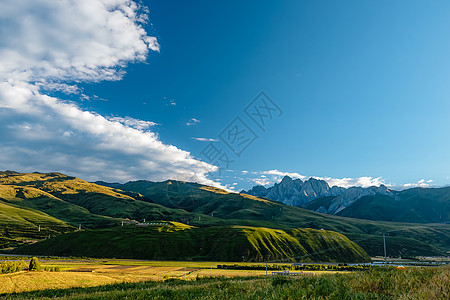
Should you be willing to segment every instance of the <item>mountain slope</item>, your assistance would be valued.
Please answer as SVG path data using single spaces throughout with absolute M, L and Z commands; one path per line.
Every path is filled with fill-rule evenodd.
M 153 259 L 176 260 L 187 260 L 191 259 L 225 261 L 264 261 L 268 260 L 283 261 L 329 261 L 352 262 L 365 262 L 370 261 L 369 256 L 357 245 L 338 233 L 323 230 L 303 229 L 295 229 L 287 231 L 257 227 L 225 226 L 197 228 L 186 226 L 180 229 L 177 223 L 169 223 L 171 226 L 151 226 L 144 228 L 133 228 L 129 227 L 79 232 L 62 236 L 22 248 L 15 252 L 27 254 L 104 257 Z
M 107 220 L 116 224 L 121 222 L 112 218 L 124 218 L 140 220 L 144 219 L 151 220 L 156 220 L 168 218 L 172 220 L 178 220 L 191 217 L 197 217 L 181 209 L 172 209 L 153 203 L 137 200 L 124 192 L 111 188 L 87 182 L 78 178 L 58 173 L 18 173 L 9 171 L 0 173 L 0 184 L 18 187 L 24 187 L 36 189 L 64 201 L 67 207 L 67 211 L 60 207 L 59 219 L 78 221 L 83 218 L 83 214 L 78 211 L 81 215 L 74 220 L 73 208 L 83 208 L 93 215 L 111 217 L 111 218 L 103 218 L 103 221 Z M 39 198 L 35 198 L 34 201 L 27 201 L 20 203 L 23 205 L 30 205 L 38 208 L 38 203 Z M 86 224 L 91 227 L 100 227 L 104 225 L 100 224 L 86 221 L 80 223 Z M 61 201 L 58 205 L 62 206 Z M 53 200 L 53 204 L 57 203 Z
M 379 194 L 364 196 L 354 202 L 346 208 L 336 213 L 340 216 L 374 220 L 378 220 L 398 222 L 431 223 L 450 223 L 450 188 L 417 188 L 396 192 L 395 198 Z M 312 208 L 319 201 L 323 201 L 321 197 L 308 204 L 307 208 Z
M 0 201 L 0 247 L 8 247 L 18 245 L 22 243 L 26 240 L 35 239 L 42 239 L 52 235 L 52 236 L 68 232 L 75 230 L 75 227 L 39 211 L 21 208 L 14 205 L 8 204 Z M 39 226 L 41 227 L 39 232 Z
M 396 244 L 405 243 L 402 254 L 419 253 L 424 249 L 423 244 L 434 245 L 430 248 L 436 256 L 450 250 L 450 225 L 436 224 L 424 224 L 418 225 L 402 223 L 381 222 L 321 214 L 300 208 L 286 205 L 276 201 L 249 195 L 232 193 L 211 187 L 193 183 L 170 181 L 155 183 L 144 181 L 131 182 L 124 184 L 109 184 L 113 188 L 90 183 L 77 178 L 57 173 L 31 173 L 0 172 L 0 185 L 6 186 L 3 198 L 9 205 L 46 215 L 51 214 L 61 220 L 66 220 L 74 223 L 91 214 L 90 220 L 92 228 L 106 226 L 103 221 L 111 221 L 113 226 L 120 226 L 120 219 L 181 221 L 198 227 L 227 226 L 234 225 L 289 230 L 293 228 L 311 228 L 335 231 L 351 237 L 354 242 L 365 244 L 364 249 L 372 255 L 381 255 L 372 249 L 378 249 L 379 237 L 384 233 L 390 233 L 391 239 L 397 239 Z M 413 241 L 417 241 L 417 248 Z
M 120 223 L 120 220 L 105 216 L 97 215 L 90 213 L 87 209 L 65 201 L 58 198 L 48 193 L 35 188 L 21 186 L 7 185 L 0 185 L 0 198 L 3 202 L 24 208 L 29 208 L 43 212 L 53 217 L 66 222 L 74 224 L 81 224 L 85 227 L 108 227 Z
M 261 186 L 255 186 L 251 190 L 242 192 L 249 194 L 266 197 L 287 204 L 297 206 L 318 212 L 363 219 L 386 221 L 422 223 L 450 223 L 450 187 L 438 188 L 414 188 L 401 191 L 391 191 L 383 185 L 376 187 L 353 187 L 347 188 L 329 187 L 325 181 L 311 178 L 304 182 L 298 179 L 293 180 L 286 175 L 282 181 L 267 189 Z
M 383 252 L 371 252 L 371 242 L 375 241 L 384 233 L 390 232 L 392 239 L 399 239 L 398 244 L 405 237 L 418 241 L 418 245 L 422 243 L 434 244 L 435 254 L 450 250 L 450 225 L 438 224 L 417 224 L 382 222 L 341 217 L 316 213 L 308 210 L 283 204 L 277 201 L 241 194 L 229 193 L 225 191 L 192 183 L 173 181 L 154 183 L 143 181 L 130 182 L 122 185 L 114 184 L 118 188 L 142 194 L 144 200 L 154 202 L 170 207 L 180 207 L 190 212 L 213 215 L 216 224 L 255 225 L 282 229 L 302 227 L 331 230 L 342 233 L 346 235 L 352 233 L 354 238 L 359 235 L 358 239 L 353 240 L 358 243 L 366 241 L 366 250 L 372 255 L 381 255 Z M 414 243 L 409 242 L 405 246 L 406 252 L 420 252 L 423 247 L 414 250 Z M 204 220 L 192 220 L 191 224 L 198 226 L 212 225 Z M 373 248 L 378 249 L 378 241 Z

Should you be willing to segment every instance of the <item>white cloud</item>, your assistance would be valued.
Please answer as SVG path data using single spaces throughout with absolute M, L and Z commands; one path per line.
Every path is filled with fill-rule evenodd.
M 71 85 L 63 83 L 49 82 L 37 82 L 36 85 L 40 87 L 42 90 L 47 91 L 58 91 L 62 92 L 67 95 L 77 95 L 81 93 L 82 91 L 83 90 L 76 85 Z
M 252 180 L 255 184 L 264 186 L 272 183 L 274 183 L 267 178 L 254 178 L 256 179 L 252 179 Z
M 380 177 L 375 178 L 371 177 L 348 178 L 342 178 L 320 177 L 315 177 L 314 175 L 314 178 L 324 180 L 331 186 L 336 186 L 348 188 L 348 187 L 357 186 L 363 187 L 378 186 L 385 184 L 383 179 Z
M 192 139 L 203 142 L 217 142 L 218 140 L 210 138 L 193 137 L 192 137 Z
M 422 179 L 414 183 L 408 183 L 401 185 L 392 185 L 392 188 L 395 189 L 401 189 L 399 190 L 405 189 L 419 187 L 425 188 L 430 187 L 432 186 L 433 180 L 428 180 Z
M 186 124 L 187 126 L 191 126 L 201 122 L 201 121 L 195 118 L 191 118 Z
M 40 81 L 44 78 L 48 81 L 95 81 L 120 79 L 123 74 L 123 69 L 129 61 L 144 61 L 149 49 L 159 51 L 159 45 L 154 37 L 149 37 L 141 25 L 142 19 L 139 8 L 133 1 L 125 0 L 62 0 L 58 1 L 46 0 L 29 1 L 25 0 L 5 0 L 0 3 L 1 26 L 0 59 L 0 77 L 12 80 Z
M 288 176 L 292 178 L 298 178 L 303 180 L 309 178 L 306 176 L 302 175 L 298 173 L 292 172 L 285 172 L 275 169 L 267 171 L 262 171 L 261 174 L 272 175 L 283 176 Z
M 131 0 L 37 0 L 33 1 L 19 0 L 5 0 L 0 3 L 0 141 L 0 168 L 22 171 L 59 171 L 92 180 L 122 181 L 136 179 L 163 180 L 168 178 L 201 182 L 205 184 L 219 185 L 207 179 L 208 172 L 215 171 L 216 167 L 193 158 L 190 153 L 161 142 L 156 134 L 148 130 L 156 123 L 125 117 L 113 117 L 107 118 L 96 113 L 83 110 L 75 104 L 45 95 L 43 87 L 68 93 L 82 93 L 75 85 L 79 82 L 94 82 L 106 80 L 118 80 L 123 76 L 126 63 L 144 61 L 149 50 L 158 51 L 159 46 L 155 38 L 148 36 L 141 24 L 147 19 L 140 7 Z
M 158 125 L 157 123 L 149 121 L 140 120 L 129 117 L 107 117 L 108 120 L 113 122 L 117 122 L 136 129 L 142 131 L 147 130 L 151 127 Z

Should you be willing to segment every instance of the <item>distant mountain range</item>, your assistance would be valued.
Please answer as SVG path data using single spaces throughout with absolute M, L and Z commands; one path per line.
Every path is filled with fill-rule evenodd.
M 247 191 L 240 192 L 247 194 L 274 200 L 290 205 L 305 208 L 316 212 L 363 219 L 402 222 L 427 223 L 450 223 L 450 187 L 438 188 L 413 188 L 401 191 L 390 190 L 383 185 L 364 188 L 356 187 L 345 188 L 336 186 L 330 187 L 326 181 L 313 178 L 303 181 L 299 179 L 294 180 L 287 175 L 279 182 L 268 188 L 258 185 Z
M 375 221 L 323 214 L 261 197 L 235 193 L 195 183 L 170 180 L 162 182 L 134 181 L 123 184 L 101 182 L 93 183 L 59 173 L 20 173 L 7 171 L 0 173 L 0 248 L 16 248 L 20 253 L 35 254 L 110 257 L 128 257 L 154 259 L 181 257 L 192 260 L 197 253 L 205 259 L 221 259 L 234 260 L 243 256 L 247 260 L 284 259 L 301 259 L 347 261 L 366 261 L 365 250 L 370 256 L 383 254 L 382 235 L 387 232 L 388 256 L 442 255 L 450 250 L 450 224 L 415 224 Z M 147 221 L 163 221 L 183 223 L 189 227 L 173 227 L 174 231 L 136 229 L 136 223 Z M 330 207 L 321 203 L 338 196 L 325 196 L 308 203 Z M 17 247 L 37 240 L 42 240 L 21 250 Z M 224 248 L 231 249 L 227 255 L 216 252 Z M 312 190 L 323 183 L 310 181 Z M 145 249 L 154 249 L 149 252 L 138 247 L 142 243 L 146 245 Z M 189 247 L 179 248 L 184 242 L 189 242 Z M 152 244 L 157 239 L 161 245 L 157 247 Z M 130 225 L 121 226 L 122 221 Z M 314 256 L 322 252 L 324 256 Z M 171 247 L 178 247 L 175 252 Z

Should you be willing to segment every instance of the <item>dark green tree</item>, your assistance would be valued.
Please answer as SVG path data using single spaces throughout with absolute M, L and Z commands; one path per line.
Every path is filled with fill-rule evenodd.
M 40 267 L 40 263 L 36 257 L 33 257 L 30 261 L 29 267 L 29 271 L 36 271 L 40 270 L 41 266 Z

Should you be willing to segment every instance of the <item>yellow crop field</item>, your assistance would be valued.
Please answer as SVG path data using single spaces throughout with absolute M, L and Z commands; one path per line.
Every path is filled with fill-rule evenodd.
M 265 270 L 236 270 L 218 269 L 217 265 L 223 263 L 219 262 L 166 261 L 117 260 L 41 260 L 42 266 L 52 267 L 59 266 L 62 272 L 48 272 L 44 271 L 30 272 L 26 271 L 17 273 L 0 275 L 0 293 L 7 293 L 49 289 L 56 289 L 76 287 L 89 287 L 123 282 L 160 281 L 171 278 L 175 278 L 187 280 L 193 280 L 199 277 L 229 277 L 252 276 L 262 276 L 266 274 Z M 336 272 L 309 272 L 305 271 L 304 275 L 326 273 L 330 274 Z M 270 276 L 271 271 L 267 272 Z

